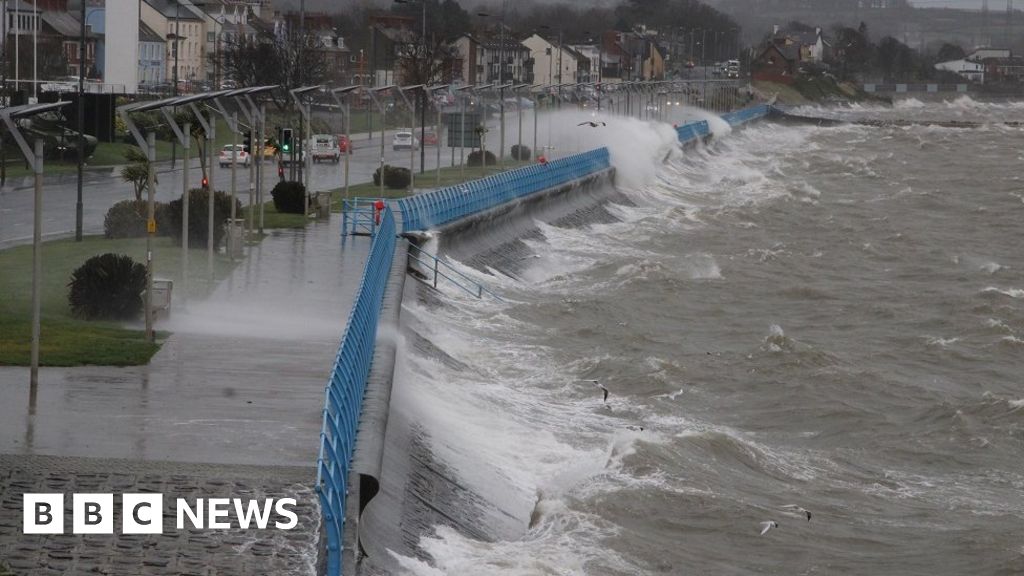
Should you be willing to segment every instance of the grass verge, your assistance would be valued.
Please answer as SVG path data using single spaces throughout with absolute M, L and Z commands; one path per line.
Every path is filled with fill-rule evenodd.
M 109 240 L 99 236 L 87 236 L 80 242 L 61 240 L 43 243 L 42 269 L 40 363 L 45 366 L 111 365 L 120 366 L 146 364 L 160 346 L 146 341 L 140 323 L 130 324 L 81 320 L 72 315 L 67 300 L 67 287 L 72 271 L 90 257 L 107 252 L 126 254 L 140 262 L 145 262 L 145 242 L 143 238 Z M 0 294 L 5 295 L 0 300 L 0 365 L 28 365 L 30 361 L 32 246 L 18 246 L 0 252 Z M 190 297 L 206 297 L 235 265 L 224 256 L 216 255 L 213 281 L 207 276 L 207 261 L 205 249 L 189 250 Z M 168 238 L 156 238 L 153 244 L 155 276 L 175 280 L 175 290 L 180 289 L 181 249 Z
M 278 212 L 272 200 L 264 203 L 264 229 L 297 228 L 302 228 L 306 226 L 311 219 L 301 214 L 282 213 Z M 239 218 L 247 218 L 248 207 L 243 207 L 242 214 Z M 258 218 L 258 212 L 254 212 L 254 216 Z
M 435 170 L 430 170 L 422 174 L 416 173 L 416 186 L 420 191 L 455 185 L 531 164 L 531 161 L 515 162 L 509 160 L 504 167 L 497 166 L 479 167 L 467 167 L 463 170 L 460 166 L 441 168 L 439 182 Z M 381 188 L 371 182 L 349 186 L 349 198 L 364 197 L 371 197 L 376 198 L 381 196 Z M 332 189 L 332 211 L 340 213 L 344 189 Z M 410 195 L 408 189 L 389 189 L 385 187 L 383 191 L 383 198 L 403 198 Z

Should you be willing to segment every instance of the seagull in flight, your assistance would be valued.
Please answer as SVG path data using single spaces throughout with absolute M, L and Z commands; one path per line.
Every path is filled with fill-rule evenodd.
M 773 528 L 778 528 L 779 524 L 775 521 L 769 520 L 771 521 L 765 521 L 760 523 L 761 529 L 760 535 L 764 535 Z
M 811 512 L 800 506 L 793 504 L 789 504 L 782 507 L 782 508 L 799 514 L 805 516 L 808 522 L 811 520 L 812 514 Z
M 606 126 L 607 124 L 602 121 L 586 121 L 578 124 L 578 126 L 588 126 L 593 127 Z
M 605 386 L 601 385 L 599 381 L 595 379 L 585 379 L 579 381 L 584 382 L 588 382 L 593 384 L 599 388 L 603 391 L 603 400 L 606 404 L 609 394 L 609 391 Z

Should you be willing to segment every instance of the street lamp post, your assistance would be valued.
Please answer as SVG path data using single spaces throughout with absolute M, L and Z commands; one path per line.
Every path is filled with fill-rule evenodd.
M 437 138 L 436 149 L 436 179 L 435 186 L 440 188 L 441 152 L 441 144 L 442 140 L 441 135 L 442 130 L 441 125 L 441 116 L 442 112 L 441 107 L 437 103 L 436 97 L 434 97 L 435 93 L 446 89 L 450 86 L 447 84 L 429 87 L 424 89 L 425 93 L 430 94 L 437 113 L 437 123 L 435 129 L 435 134 Z M 424 116 L 426 112 L 425 107 L 423 112 Z M 422 159 L 421 166 L 422 168 Z
M 347 140 L 345 153 L 344 176 L 344 197 L 347 201 L 349 197 L 349 169 L 353 143 L 350 133 L 351 121 L 351 111 L 348 96 L 355 91 L 362 87 L 358 85 L 332 89 L 331 94 L 343 115 L 344 129 L 344 136 Z M 344 104 L 341 99 L 342 94 L 345 96 Z
M 381 125 L 386 127 L 386 108 L 378 97 L 381 93 L 389 91 L 396 87 L 393 85 L 389 85 L 380 88 L 364 89 L 369 95 L 377 107 L 381 114 L 382 121 Z M 384 151 L 384 144 L 383 127 L 382 129 L 380 144 L 379 175 L 379 185 L 380 197 L 383 198 L 384 194 L 384 168 L 385 164 Z
M 302 97 L 322 88 L 321 84 L 292 89 L 290 93 L 304 120 L 305 127 L 305 131 L 302 137 L 305 141 L 306 146 L 304 146 L 300 149 L 305 150 L 311 139 L 311 100 L 307 98 L 305 104 L 302 101 Z M 308 215 L 309 209 L 310 176 L 312 169 L 312 153 L 304 153 L 305 158 L 299 157 L 306 165 L 304 177 L 304 185 L 305 189 L 304 200 L 304 214 Z
M 392 0 L 396 3 L 401 4 L 409 4 L 420 3 L 422 10 L 420 45 L 420 50 L 424 65 L 422 77 L 416 79 L 424 86 L 433 79 L 429 78 L 430 65 L 427 61 L 426 36 L 426 0 Z M 421 172 L 424 172 L 425 150 L 422 145 L 425 134 L 425 93 L 420 94 L 421 114 L 421 159 L 420 157 Z M 415 110 L 413 113 L 413 125 L 409 127 L 414 134 L 415 128 Z M 409 170 L 414 171 L 412 165 Z
M 32 167 L 34 174 L 34 197 L 32 269 L 32 292 L 31 303 L 32 311 L 30 357 L 30 383 L 32 398 L 34 398 L 38 380 L 40 344 L 41 301 L 42 279 L 42 205 L 43 185 L 43 139 L 35 139 L 33 148 L 29 146 L 17 123 L 18 119 L 61 108 L 70 102 L 59 102 L 50 104 L 16 106 L 0 110 L 0 118 Z

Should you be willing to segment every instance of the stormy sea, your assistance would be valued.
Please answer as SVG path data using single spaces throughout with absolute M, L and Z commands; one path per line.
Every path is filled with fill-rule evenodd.
M 489 575 L 791 574 L 1009 575 L 1024 574 L 1024 129 L 1005 122 L 1024 118 L 1024 103 L 980 103 L 965 96 L 949 102 L 905 101 L 892 107 L 861 105 L 840 110 L 802 108 L 805 115 L 906 120 L 898 126 L 837 125 L 825 127 L 758 123 L 732 131 L 714 121 L 715 140 L 680 150 L 670 124 L 610 118 L 605 132 L 595 129 L 566 146 L 609 145 L 616 170 L 615 185 L 595 207 L 547 220 L 536 218 L 488 245 L 455 236 L 435 243 L 459 269 L 502 297 L 474 299 L 449 286 L 438 293 L 410 281 L 402 308 L 403 336 L 393 402 L 414 424 L 434 461 L 466 489 L 509 513 L 518 529 L 482 538 L 442 521 L 426 528 L 409 551 L 391 551 L 402 573 Z M 977 124 L 972 128 L 912 124 L 957 119 Z M 779 524 L 762 535 L 762 521 Z

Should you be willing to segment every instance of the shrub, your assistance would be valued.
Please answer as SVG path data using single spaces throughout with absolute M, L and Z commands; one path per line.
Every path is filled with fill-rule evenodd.
M 406 189 L 411 183 L 411 174 L 409 170 L 410 169 L 388 165 L 384 165 L 384 185 L 390 189 Z M 375 186 L 380 186 L 380 168 L 378 168 L 373 175 L 373 181 Z
M 467 166 L 474 167 L 482 165 L 481 161 L 482 155 L 481 151 L 477 150 L 469 154 L 467 158 Z M 496 165 L 496 157 L 492 152 L 488 151 L 486 153 L 486 165 Z
M 157 226 L 156 236 L 172 236 L 172 229 L 170 209 L 169 205 L 165 203 L 155 202 L 154 209 L 154 216 Z
M 208 192 L 204 189 L 192 189 L 189 194 L 189 245 L 206 246 L 208 230 L 207 218 L 208 212 Z M 214 197 L 214 246 L 218 247 L 226 232 L 224 224 L 230 216 L 231 210 L 231 200 L 229 194 L 217 190 Z M 166 210 L 166 233 L 180 243 L 182 234 L 182 199 L 180 198 L 169 203 Z M 241 213 L 241 203 L 236 199 L 236 212 Z M 158 218 L 158 230 L 160 225 Z
M 303 183 L 295 181 L 281 181 L 276 184 L 271 192 L 275 208 L 279 213 L 303 214 L 305 210 L 305 201 L 306 192 Z
M 108 210 L 104 220 L 104 234 L 107 239 L 143 237 L 147 234 L 146 226 L 148 207 L 145 201 L 126 200 L 117 203 Z M 154 202 L 154 215 L 157 226 L 157 235 L 170 236 L 168 217 L 168 204 Z
M 104 220 L 104 234 L 107 239 L 140 237 L 146 235 L 147 206 L 145 202 L 139 202 L 135 200 L 124 200 L 113 205 L 108 211 Z
M 69 285 L 69 304 L 74 315 L 86 319 L 108 319 L 125 320 L 137 317 L 143 305 L 142 293 L 146 283 L 146 267 L 125 255 L 106 253 L 89 259 L 72 273 Z
M 531 149 L 523 144 L 523 146 L 516 144 L 511 147 L 511 153 L 513 158 L 520 161 L 525 161 L 531 159 Z

